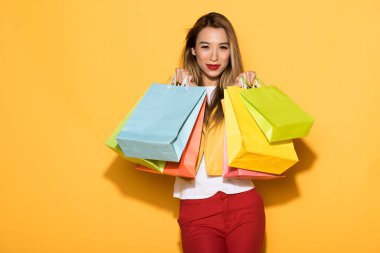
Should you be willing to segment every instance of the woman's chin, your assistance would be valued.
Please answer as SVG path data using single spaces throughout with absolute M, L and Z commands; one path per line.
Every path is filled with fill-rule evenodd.
M 219 71 L 206 71 L 208 72 L 204 72 L 204 73 L 208 78 L 212 80 L 215 79 L 219 78 L 221 74 L 221 72 Z

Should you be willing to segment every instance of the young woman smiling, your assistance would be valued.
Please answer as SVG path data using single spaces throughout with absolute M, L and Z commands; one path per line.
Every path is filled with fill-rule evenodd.
M 263 202 L 260 195 L 255 189 L 251 180 L 241 179 L 230 179 L 224 178 L 217 173 L 223 166 L 222 161 L 224 133 L 224 119 L 221 101 L 226 87 L 230 85 L 240 85 L 240 79 L 243 75 L 249 83 L 253 83 L 255 79 L 255 73 L 251 71 L 244 72 L 240 52 L 236 35 L 232 25 L 226 17 L 217 13 L 209 13 L 199 18 L 187 34 L 186 41 L 182 56 L 182 67 L 176 69 L 176 76 L 180 83 L 187 77 L 191 85 L 206 86 L 208 97 L 200 150 L 198 160 L 198 170 L 195 180 L 176 178 L 173 196 L 180 199 L 180 211 L 178 220 L 181 230 L 182 245 L 184 253 L 245 253 L 260 252 L 265 232 L 265 216 Z

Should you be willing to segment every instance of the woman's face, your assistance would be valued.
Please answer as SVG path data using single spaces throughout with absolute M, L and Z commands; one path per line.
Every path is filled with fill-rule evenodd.
M 192 54 L 196 57 L 197 63 L 202 71 L 203 77 L 209 80 L 213 80 L 218 79 L 227 66 L 229 62 L 230 56 L 230 47 L 227 35 L 224 29 L 222 28 L 204 27 L 199 33 L 197 37 L 195 48 L 192 48 Z

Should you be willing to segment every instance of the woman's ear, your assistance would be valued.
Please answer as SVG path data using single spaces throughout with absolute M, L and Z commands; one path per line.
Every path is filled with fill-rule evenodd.
M 196 55 L 195 50 L 194 48 L 191 48 L 191 51 L 192 55 L 196 56 L 194 55 Z

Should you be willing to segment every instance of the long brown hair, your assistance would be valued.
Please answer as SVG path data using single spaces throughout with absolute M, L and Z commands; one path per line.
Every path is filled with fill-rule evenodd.
M 197 63 L 195 56 L 191 54 L 191 49 L 195 48 L 197 37 L 200 31 L 206 27 L 219 28 L 223 28 L 227 35 L 230 47 L 230 57 L 228 65 L 221 75 L 217 86 L 214 92 L 210 105 L 207 105 L 205 115 L 205 124 L 209 125 L 210 122 L 214 122 L 217 126 L 222 121 L 223 117 L 223 112 L 221 103 L 221 99 L 224 98 L 224 88 L 233 84 L 238 75 L 243 72 L 243 66 L 242 62 L 236 34 L 232 25 L 228 19 L 222 14 L 211 12 L 199 18 L 194 25 L 188 32 L 186 38 L 186 43 L 182 53 L 181 62 L 182 67 L 189 71 L 189 74 L 193 76 L 194 82 L 199 86 L 203 86 L 201 70 Z

